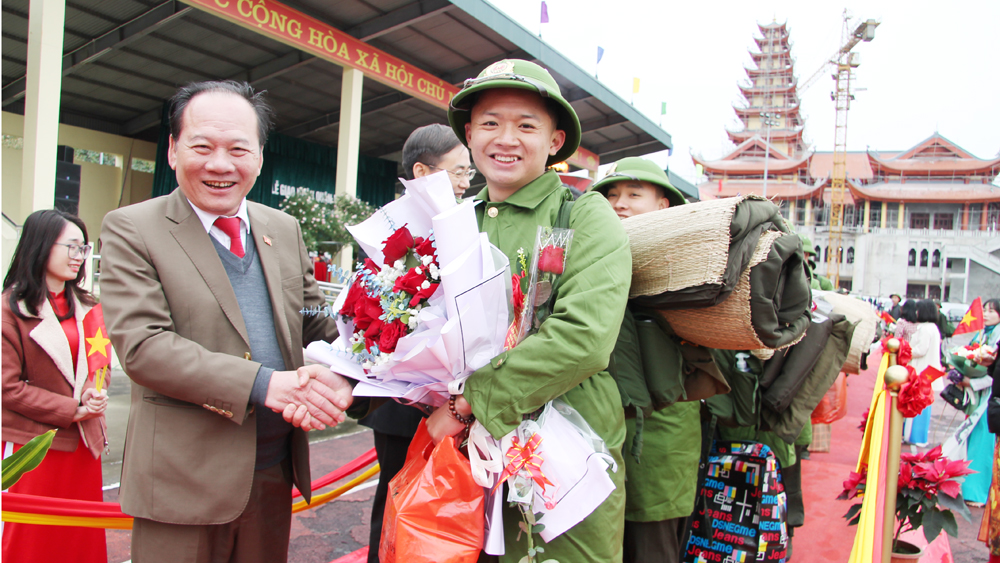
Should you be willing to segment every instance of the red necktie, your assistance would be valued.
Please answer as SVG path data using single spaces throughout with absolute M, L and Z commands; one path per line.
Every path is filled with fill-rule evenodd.
M 240 218 L 236 217 L 225 217 L 219 216 L 213 224 L 230 237 L 230 251 L 241 259 L 245 254 L 241 238 L 241 233 Z

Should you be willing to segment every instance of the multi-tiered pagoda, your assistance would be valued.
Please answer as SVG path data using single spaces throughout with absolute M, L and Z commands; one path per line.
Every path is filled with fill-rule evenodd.
M 766 25 L 757 25 L 762 37 L 754 37 L 758 50 L 749 52 L 755 67 L 746 69 L 749 80 L 738 85 L 744 101 L 734 105 L 735 112 L 743 127 L 737 131 L 727 130 L 728 136 L 737 146 L 731 153 L 720 159 L 711 161 L 694 156 L 694 161 L 703 167 L 709 181 L 701 187 L 701 199 L 730 196 L 740 193 L 763 193 L 765 172 L 768 177 L 767 195 L 795 199 L 810 197 L 815 188 L 805 183 L 809 157 L 803 139 L 803 122 L 801 117 L 788 32 L 785 23 L 773 23 Z
M 806 150 L 802 137 L 803 128 L 785 24 L 758 25 L 762 37 L 755 37 L 757 50 L 750 53 L 755 67 L 746 69 L 749 80 L 739 86 L 745 102 L 734 107 L 743 129 L 727 132 L 737 148 L 721 159 L 709 161 L 693 155 L 694 162 L 703 166 L 707 179 L 697 187 L 702 200 L 746 194 L 765 195 L 779 205 L 788 224 L 811 239 L 819 259 L 818 274 L 826 275 L 833 240 L 840 240 L 838 275 L 841 287 L 863 295 L 883 297 L 895 292 L 913 298 L 935 298 L 967 304 L 977 295 L 994 296 L 1000 286 L 1000 154 L 987 159 L 978 158 L 936 132 L 908 150 L 846 152 L 846 189 L 839 235 L 831 238 L 830 216 L 833 152 Z

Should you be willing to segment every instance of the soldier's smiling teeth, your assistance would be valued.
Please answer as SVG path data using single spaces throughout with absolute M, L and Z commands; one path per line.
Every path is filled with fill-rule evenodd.
M 521 159 L 515 156 L 508 156 L 494 155 L 493 158 L 503 163 L 511 163 Z
M 221 182 L 203 181 L 204 184 L 214 188 L 227 188 L 235 185 L 235 182 Z

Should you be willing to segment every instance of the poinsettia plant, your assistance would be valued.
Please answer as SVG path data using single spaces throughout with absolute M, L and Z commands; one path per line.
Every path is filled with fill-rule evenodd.
M 350 340 L 353 352 L 361 361 L 365 369 L 387 362 L 398 341 L 416 328 L 418 312 L 440 285 L 440 273 L 432 234 L 426 238 L 413 236 L 404 224 L 383 242 L 384 265 L 380 266 L 369 258 L 359 265 L 339 314 L 346 320 L 353 321 L 354 331 Z
M 971 516 L 961 494 L 961 484 L 956 479 L 976 472 L 967 468 L 972 461 L 952 461 L 942 455 L 942 446 L 938 446 L 923 454 L 902 453 L 901 457 L 895 508 L 897 525 L 893 540 L 893 548 L 895 552 L 900 533 L 921 528 L 928 543 L 936 539 L 942 529 L 955 538 L 958 532 L 955 512 L 971 522 Z M 843 483 L 844 491 L 838 496 L 838 500 L 846 500 L 865 494 L 867 472 L 862 474 L 851 472 L 849 479 Z M 858 525 L 862 503 L 857 503 L 844 516 L 849 525 Z

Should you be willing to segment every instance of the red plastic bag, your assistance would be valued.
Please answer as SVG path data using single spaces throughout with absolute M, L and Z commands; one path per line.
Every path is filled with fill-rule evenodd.
M 847 413 L 847 390 L 846 377 L 844 373 L 840 373 L 834 383 L 814 410 L 811 416 L 811 420 L 813 424 L 830 424 L 845 417 Z
M 422 420 L 408 450 L 406 462 L 400 472 L 389 482 L 389 493 L 385 509 L 379 555 L 381 563 L 474 563 L 478 558 L 483 545 L 485 520 L 484 509 L 484 489 L 474 481 L 469 460 L 461 454 L 450 436 L 435 447 L 426 429 L 426 423 Z

